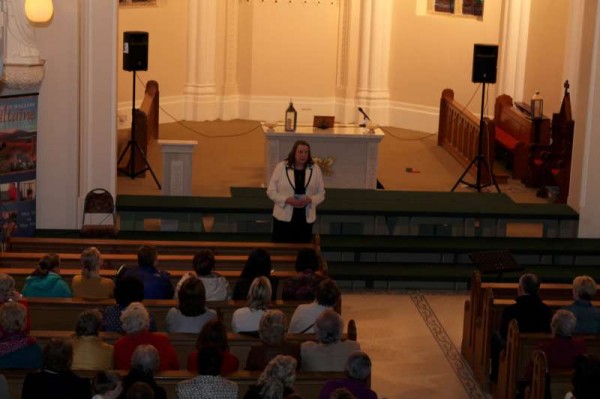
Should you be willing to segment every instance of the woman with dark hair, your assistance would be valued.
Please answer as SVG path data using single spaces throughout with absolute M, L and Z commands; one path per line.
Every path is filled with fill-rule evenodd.
M 103 320 L 102 331 L 117 332 L 123 333 L 122 324 L 120 318 L 123 311 L 130 304 L 134 302 L 142 302 L 144 298 L 144 287 L 141 281 L 134 277 L 126 276 L 117 280 L 114 291 L 115 305 L 107 306 L 103 311 Z M 150 312 L 150 331 L 157 331 L 156 323 L 153 315 Z
M 71 371 L 71 367 L 73 358 L 73 346 L 69 340 L 61 339 L 52 339 L 45 347 L 43 353 L 43 366 L 42 370 L 38 372 L 28 373 L 24 380 L 21 399 L 37 399 L 41 398 L 52 399 L 77 398 L 91 398 L 91 394 L 90 383 L 89 379 L 80 377 L 76 375 Z
M 215 255 L 213 251 L 209 249 L 203 249 L 196 252 L 193 258 L 192 265 L 194 271 L 186 273 L 179 281 L 175 289 L 175 296 L 185 281 L 190 278 L 196 278 L 202 281 L 204 285 L 206 296 L 206 301 L 222 301 L 231 299 L 231 290 L 227 279 L 215 272 L 216 262 Z
M 79 315 L 73 339 L 73 345 L 74 351 L 72 368 L 75 370 L 109 370 L 113 368 L 113 358 L 114 350 L 113 346 L 106 343 L 99 337 L 99 331 L 102 324 L 102 315 L 100 311 L 96 309 L 90 309 L 84 311 Z
M 272 269 L 272 265 L 270 255 L 266 249 L 260 248 L 255 248 L 249 255 L 239 278 L 234 287 L 232 300 L 243 300 L 247 298 L 248 292 L 253 280 L 257 277 L 264 276 L 268 278 L 271 284 L 272 292 L 271 300 L 276 300 L 278 285 L 279 281 L 277 277 L 271 275 Z
M 27 310 L 23 305 L 17 302 L 8 302 L 0 306 L 0 330 L 3 332 L 0 335 L 0 369 L 18 369 L 39 368 L 42 364 L 42 352 L 34 337 L 29 336 L 25 331 L 26 327 Z
M 184 282 L 178 293 L 179 306 L 170 308 L 166 317 L 166 330 L 170 333 L 199 333 L 204 325 L 210 320 L 217 318 L 216 311 L 206 308 L 206 295 L 204 286 L 201 280 L 194 278 L 190 278 Z
M 25 297 L 71 297 L 72 295 L 68 283 L 65 282 L 60 275 L 60 257 L 56 254 L 46 254 L 40 261 L 38 267 L 34 270 L 30 276 L 26 278 L 22 293 Z
M 81 255 L 81 266 L 82 264 L 81 275 L 73 277 L 71 286 L 73 290 L 73 296 L 89 299 L 106 299 L 112 297 L 115 285 L 112 279 L 100 277 L 99 270 L 103 263 L 100 251 L 94 247 L 85 248 Z
M 282 295 L 282 300 L 302 300 L 311 301 L 315 299 L 317 288 L 320 283 L 327 278 L 320 271 L 320 260 L 319 256 L 315 250 L 311 248 L 305 248 L 298 251 L 295 264 L 295 268 L 297 275 L 284 281 Z
M 223 358 L 223 362 L 221 366 L 221 375 L 226 375 L 238 370 L 239 366 L 239 360 L 237 357 L 230 353 L 229 348 L 227 334 L 225 326 L 219 319 L 213 319 L 205 324 L 198 336 L 196 344 L 196 350 L 190 353 L 187 360 L 187 370 L 195 372 L 199 371 L 197 363 L 198 359 L 198 350 L 204 346 L 209 345 L 217 345 L 221 350 Z
M 306 141 L 298 140 L 294 144 L 286 160 L 278 163 L 273 172 L 267 190 L 267 194 L 274 203 L 273 214 L 273 242 L 311 242 L 312 228 L 316 218 L 316 208 L 325 198 L 324 184 L 321 170 L 313 161 L 310 150 L 310 146 Z

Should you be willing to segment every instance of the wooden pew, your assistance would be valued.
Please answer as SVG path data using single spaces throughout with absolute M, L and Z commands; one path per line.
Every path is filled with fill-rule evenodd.
M 102 309 L 107 306 L 115 304 L 114 300 L 85 300 L 77 298 L 28 298 L 30 316 L 32 321 L 32 330 L 64 330 L 73 331 L 80 313 L 84 310 L 94 308 Z M 165 331 L 165 320 L 168 309 L 177 306 L 177 300 L 170 300 L 145 300 L 144 304 L 149 312 L 153 314 L 157 324 L 158 331 Z M 231 326 L 232 313 L 237 309 L 246 306 L 246 301 L 218 301 L 207 303 L 207 307 L 216 311 L 225 324 L 228 331 L 232 331 Z M 273 304 L 273 308 L 279 309 L 290 319 L 297 306 L 307 301 L 284 301 L 278 300 Z
M 317 398 L 324 383 L 329 380 L 343 378 L 346 374 L 342 372 L 308 372 L 302 371 L 297 373 L 294 386 L 298 393 L 304 398 Z M 163 387 L 167 392 L 168 399 L 176 399 L 176 387 L 178 383 L 186 379 L 193 378 L 196 374 L 188 372 L 187 370 L 180 370 L 176 371 L 168 371 L 160 372 L 155 375 L 155 379 L 159 386 Z M 257 371 L 238 371 L 227 376 L 228 379 L 237 383 L 239 388 L 238 398 L 242 399 L 247 391 L 249 386 L 256 383 L 261 373 Z M 23 381 L 26 375 L 29 370 L 0 370 L 0 373 L 6 377 L 12 399 L 20 399 L 22 390 Z M 92 378 L 95 372 L 78 371 L 77 374 L 82 377 Z M 118 372 L 123 376 L 128 372 L 120 369 Z
M 538 333 L 520 333 L 517 321 L 513 319 L 509 325 L 506 349 L 501 353 L 500 358 L 499 372 L 497 388 L 494 399 L 511 399 L 515 397 L 517 383 L 524 375 L 525 370 L 532 357 L 533 354 L 540 344 L 552 338 L 552 334 Z M 600 335 L 585 335 L 586 351 L 591 354 L 600 354 Z M 532 393 L 538 395 L 542 391 L 538 385 L 543 381 L 539 381 L 541 371 L 538 369 L 536 385 L 531 387 Z M 558 380 L 554 389 L 564 389 L 564 381 Z M 538 354 L 537 363 L 544 362 L 545 356 L 542 359 Z M 561 396 L 553 396 L 558 398 L 563 397 L 566 392 L 562 392 Z M 538 364 L 538 367 L 542 367 L 546 370 L 545 366 Z M 550 382 L 553 383 L 552 377 Z

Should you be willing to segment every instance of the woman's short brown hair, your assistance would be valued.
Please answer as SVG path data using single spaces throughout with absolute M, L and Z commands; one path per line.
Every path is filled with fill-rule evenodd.
M 58 338 L 52 338 L 46 345 L 43 351 L 43 367 L 48 370 L 56 372 L 61 372 L 70 370 L 72 365 L 73 357 L 73 346 L 70 340 Z
M 206 296 L 204 284 L 198 278 L 190 277 L 182 284 L 178 293 L 179 307 L 180 312 L 185 316 L 190 317 L 200 316 L 206 312 Z

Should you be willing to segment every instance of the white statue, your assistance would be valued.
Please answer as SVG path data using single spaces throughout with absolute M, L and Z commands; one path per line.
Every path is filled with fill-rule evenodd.
M 4 57 L 3 64 L 18 64 L 35 65 L 40 64 L 40 54 L 35 42 L 34 33 L 33 28 L 26 16 L 24 5 L 25 0 L 1 0 L 4 4 L 3 10 L 6 25 L 4 31 L 6 34 L 4 37 Z

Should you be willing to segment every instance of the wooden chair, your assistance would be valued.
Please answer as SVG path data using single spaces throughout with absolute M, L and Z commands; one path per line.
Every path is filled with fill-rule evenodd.
M 116 226 L 115 207 L 115 203 L 112 194 L 103 188 L 97 188 L 90 191 L 85 197 L 82 221 L 82 226 L 79 234 L 83 237 L 94 237 L 98 238 L 107 237 L 116 237 L 118 231 Z

